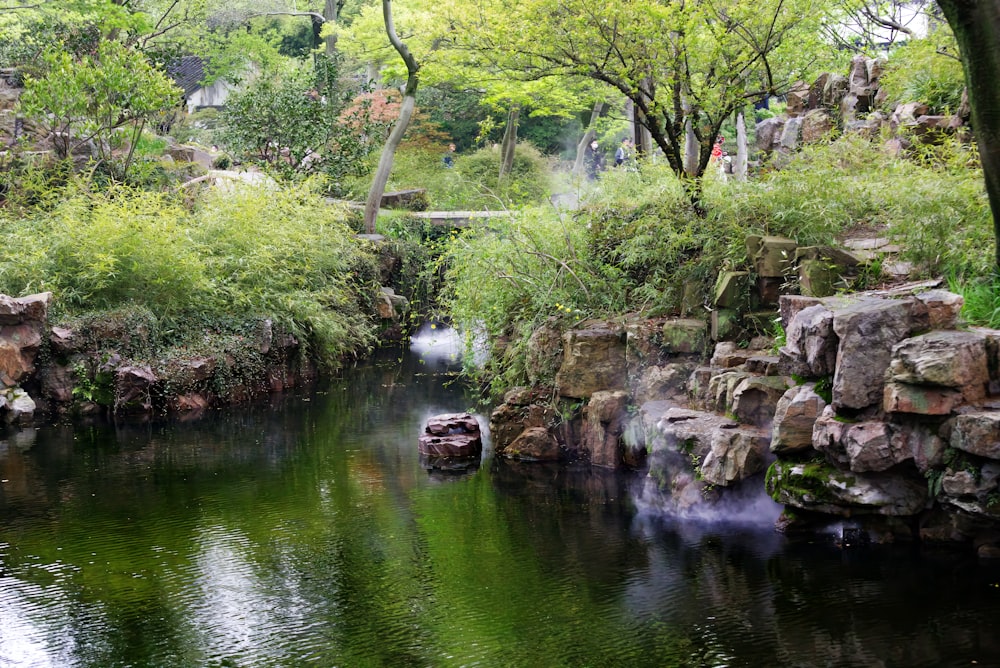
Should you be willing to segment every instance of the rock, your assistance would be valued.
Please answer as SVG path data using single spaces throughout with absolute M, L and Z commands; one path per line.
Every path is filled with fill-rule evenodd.
M 405 297 L 396 294 L 391 287 L 381 287 L 379 291 L 376 295 L 376 307 L 379 318 L 397 321 L 405 317 L 409 310 L 409 302 Z
M 559 446 L 557 440 L 547 429 L 540 427 L 529 427 L 508 445 L 501 450 L 497 450 L 498 455 L 508 458 L 527 461 L 557 461 L 559 457 Z
M 15 298 L 0 294 L 0 325 L 17 325 L 27 322 L 44 324 L 47 320 L 48 308 L 52 300 L 52 293 L 46 292 Z
M 3 400 L 3 404 L 0 408 L 6 408 L 5 421 L 9 424 L 27 424 L 33 416 L 36 409 L 36 403 L 23 389 L 15 388 L 0 394 Z
M 531 383 L 537 383 L 545 379 L 551 379 L 559 367 L 563 354 L 563 333 L 559 327 L 557 319 L 549 319 L 532 332 L 527 344 L 526 365 Z
M 949 415 L 962 401 L 962 393 L 955 389 L 936 387 L 932 387 L 895 382 L 887 382 L 884 389 L 883 402 L 883 411 L 891 413 L 909 413 L 923 415 Z
M 419 454 L 436 457 L 468 458 L 481 456 L 482 442 L 479 424 L 473 416 L 467 413 L 457 413 L 455 414 L 443 414 L 429 418 L 425 426 L 425 433 L 421 435 L 418 441 Z
M 779 143 L 779 147 L 783 152 L 790 153 L 798 148 L 800 141 L 802 121 L 800 116 L 795 118 L 790 118 L 785 124 L 780 137 Z
M 670 407 L 660 416 L 655 425 L 654 430 L 661 438 L 653 440 L 653 449 L 665 448 L 671 451 L 693 456 L 701 462 L 710 451 L 714 432 L 719 429 L 735 429 L 739 427 L 737 423 L 717 414 L 674 407 Z
M 894 437 L 887 423 L 879 421 L 844 422 L 834 414 L 830 407 L 815 422 L 813 436 L 813 447 L 823 453 L 831 463 L 848 468 L 854 472 L 884 471 L 900 463 L 913 458 L 913 453 L 909 443 L 905 440 Z
M 921 143 L 927 145 L 934 145 L 942 143 L 946 137 L 954 132 L 951 124 L 952 120 L 952 116 L 932 115 L 921 115 L 916 119 L 915 123 L 907 125 L 911 136 Z
M 710 318 L 711 338 L 714 341 L 737 338 L 741 331 L 741 319 L 740 312 L 734 309 L 722 308 L 717 308 L 712 310 Z
M 148 365 L 137 366 L 133 365 L 120 366 L 115 371 L 115 412 L 123 411 L 130 412 L 148 412 L 152 409 L 151 394 L 152 387 L 158 379 Z
M 835 311 L 833 318 L 833 329 L 839 339 L 833 387 L 833 407 L 838 408 L 845 407 L 859 409 L 882 402 L 885 372 L 889 365 L 892 355 L 892 347 L 909 335 L 912 303 L 904 300 L 865 299 Z
M 814 424 L 827 405 L 824 399 L 815 392 L 815 383 L 808 383 L 790 388 L 779 399 L 774 415 L 770 451 L 779 454 L 804 450 L 812 447 L 813 432 Z
M 709 333 L 707 324 L 704 320 L 692 319 L 669 319 L 662 326 L 662 347 L 665 352 L 673 354 L 693 354 L 704 355 L 708 345 Z
M 779 300 L 779 311 L 781 326 L 786 330 L 788 329 L 792 320 L 797 313 L 808 307 L 818 305 L 822 303 L 820 299 L 816 298 L 798 295 L 782 295 Z
M 942 386 L 959 390 L 968 402 L 984 398 L 989 380 L 987 348 L 987 339 L 982 333 L 944 330 L 938 330 L 904 340 L 893 347 L 889 370 L 892 380 L 898 383 L 921 384 Z
M 0 385 L 7 387 L 15 387 L 35 370 L 34 362 L 42 340 L 40 323 L 12 325 L 0 326 Z
M 804 81 L 799 80 L 792 84 L 786 95 L 786 113 L 793 117 L 801 115 L 807 111 L 810 91 L 810 86 Z
M 712 432 L 710 449 L 700 467 L 701 474 L 705 481 L 715 485 L 727 486 L 763 471 L 766 466 L 765 454 L 768 448 L 769 434 L 764 430 L 746 427 L 736 429 L 722 428 Z
M 847 517 L 867 513 L 894 516 L 909 516 L 918 514 L 926 507 L 928 494 L 926 482 L 922 479 L 916 480 L 900 475 L 886 473 L 860 474 L 841 471 L 824 462 L 818 461 L 799 463 L 779 459 L 771 465 L 766 478 L 766 489 L 775 501 L 800 509 Z
M 621 440 L 628 417 L 626 409 L 629 401 L 629 394 L 623 391 L 599 391 L 592 395 L 586 409 L 586 415 L 583 425 L 582 441 L 584 449 L 589 452 L 592 465 L 610 468 L 618 468 L 623 464 Z
M 709 382 L 707 408 L 724 414 L 731 413 L 735 398 L 735 390 L 750 374 L 744 371 L 731 371 L 718 374 L 712 377 Z
M 42 396 L 60 403 L 70 403 L 73 399 L 73 389 L 77 383 L 72 366 L 52 363 L 43 367 L 40 371 L 40 378 L 42 390 Z
M 728 309 L 735 309 L 744 308 L 748 305 L 751 285 L 749 272 L 741 271 L 727 271 L 720 273 L 715 286 L 713 303 L 719 308 Z
M 50 333 L 49 340 L 53 352 L 63 355 L 67 355 L 77 351 L 81 343 L 75 335 L 74 331 L 70 329 L 57 326 L 53 326 Z
M 804 114 L 802 125 L 802 139 L 803 143 L 812 143 L 826 139 L 836 127 L 834 120 L 830 113 L 824 109 L 813 109 Z
M 914 312 L 913 316 L 919 323 L 919 329 L 935 330 L 940 329 L 953 329 L 956 325 L 965 299 L 960 295 L 943 290 L 929 290 L 915 294 Z
M 423 211 L 427 210 L 429 206 L 429 202 L 426 189 L 422 188 L 388 192 L 383 194 L 380 204 L 380 208 L 397 209 L 402 209 L 412 211 Z
M 692 373 L 692 365 L 688 363 L 674 363 L 661 366 L 652 366 L 644 369 L 637 384 L 634 394 L 636 401 L 640 405 L 648 401 L 666 399 L 678 399 L 684 396 L 687 390 L 688 379 Z
M 640 369 L 647 365 L 655 365 L 665 362 L 669 357 L 668 351 L 662 349 L 663 326 L 666 319 L 660 318 L 649 318 L 639 314 L 632 314 L 627 316 L 625 324 L 626 336 L 626 353 L 630 367 L 630 372 Z
M 766 426 L 770 428 L 778 402 L 790 385 L 786 378 L 777 376 L 752 376 L 742 380 L 733 392 L 732 412 L 742 423 L 762 427 Z
M 748 254 L 755 267 L 757 276 L 783 278 L 789 269 L 795 256 L 797 245 L 795 240 L 782 237 L 770 236 L 763 237 L 747 237 Z
M 755 355 L 748 358 L 746 362 L 746 370 L 750 373 L 768 376 L 775 376 L 779 374 L 780 357 L 772 355 Z
M 1000 459 L 1000 411 L 980 411 L 962 414 L 955 417 L 952 427 L 949 441 L 950 447 L 972 454 L 992 459 Z
M 732 368 L 743 365 L 749 358 L 752 354 L 750 350 L 745 348 L 740 348 L 735 342 L 729 341 L 720 341 L 716 345 L 713 355 L 710 362 L 712 367 L 725 369 Z
M 892 442 L 891 447 L 893 452 L 909 452 L 919 472 L 926 474 L 929 470 L 940 467 L 944 463 L 945 443 L 931 426 L 922 423 L 906 422 L 893 422 L 889 423 Z
M 595 391 L 625 389 L 626 371 L 626 349 L 622 330 L 612 324 L 599 322 L 582 329 L 568 331 L 563 337 L 564 347 L 563 362 L 555 377 L 560 396 L 576 398 L 589 398 Z
M 779 350 L 782 362 L 781 371 L 787 375 L 796 375 L 809 378 L 819 378 L 833 375 L 836 367 L 838 339 L 834 334 L 834 313 L 822 305 L 818 304 L 803 309 L 794 315 L 786 330 L 786 345 Z
M 756 124 L 755 129 L 756 133 L 757 149 L 768 154 L 775 149 L 781 136 L 785 123 L 787 119 L 783 117 L 774 117 L 764 120 Z
M 894 132 L 900 127 L 898 126 L 915 124 L 917 118 L 926 114 L 929 108 L 926 104 L 917 102 L 912 102 L 898 105 L 890 116 L 890 127 Z
M 847 77 L 839 74 L 833 74 L 828 79 L 822 93 L 822 102 L 825 107 L 832 110 L 839 109 L 842 101 L 849 89 L 850 85 Z
M 850 90 L 865 89 L 869 84 L 868 63 L 869 59 L 861 53 L 853 57 L 851 63 L 851 70 L 848 79 Z
M 547 430 L 554 426 L 557 421 L 558 415 L 554 408 L 548 405 L 533 403 L 526 405 L 517 405 L 509 403 L 504 403 L 497 407 L 490 416 L 490 427 L 494 448 L 500 450 L 511 444 L 525 429 L 537 427 Z

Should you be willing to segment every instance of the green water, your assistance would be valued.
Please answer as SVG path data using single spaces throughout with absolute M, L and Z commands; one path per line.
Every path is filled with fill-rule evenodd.
M 633 500 L 638 479 L 576 467 L 506 464 L 486 453 L 482 466 L 460 473 L 429 472 L 420 467 L 415 441 L 427 415 L 466 409 L 472 402 L 439 362 L 399 352 L 357 369 L 323 390 L 183 422 L 52 427 L 0 436 L 0 451 L 0 668 L 11 666 L 935 666 L 1000 665 L 1000 572 L 952 553 L 927 556 L 909 550 L 842 552 L 817 544 L 789 544 L 765 527 L 678 523 L 638 513 Z

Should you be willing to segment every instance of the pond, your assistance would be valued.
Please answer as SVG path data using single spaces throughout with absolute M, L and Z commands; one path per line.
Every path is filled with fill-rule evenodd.
M 266 404 L 223 410 L 202 419 L 47 427 L 5 435 L 0 451 L 0 667 L 223 666 L 1000 666 L 1000 569 L 955 552 L 930 553 L 909 548 L 839 550 L 820 542 L 789 542 L 764 523 L 682 522 L 640 511 L 634 498 L 639 478 L 571 466 L 515 464 L 494 459 L 488 446 L 480 467 L 446 473 L 422 469 L 415 444 L 427 416 L 472 407 L 449 359 L 425 339 L 417 352 L 388 350 L 318 390 L 273 398 Z

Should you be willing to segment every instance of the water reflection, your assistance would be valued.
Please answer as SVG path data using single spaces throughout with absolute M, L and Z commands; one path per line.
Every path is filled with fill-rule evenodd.
M 837 551 L 825 545 L 791 544 L 765 526 L 742 523 L 664 520 L 634 507 L 642 479 L 576 466 L 509 463 L 489 456 L 457 473 L 426 467 L 415 447 L 427 415 L 465 411 L 472 401 L 453 380 L 451 362 L 433 375 L 419 355 L 391 351 L 313 394 L 272 398 L 266 405 L 220 411 L 217 419 L 186 423 L 116 424 L 46 428 L 0 445 L 0 543 L 0 666 L 709 666 L 938 666 L 1000 663 L 996 620 L 1000 611 L 1000 571 L 950 555 L 939 560 L 906 549 Z

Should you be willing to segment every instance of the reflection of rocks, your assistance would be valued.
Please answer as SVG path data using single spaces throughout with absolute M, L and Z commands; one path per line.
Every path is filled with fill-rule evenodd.
M 467 413 L 437 415 L 428 419 L 425 428 L 425 433 L 420 436 L 418 446 L 420 454 L 436 458 L 478 458 L 482 450 L 482 442 L 479 424 L 474 417 Z

